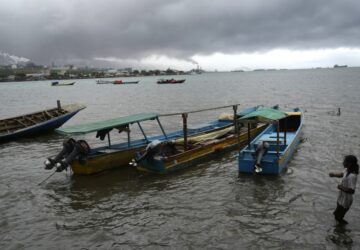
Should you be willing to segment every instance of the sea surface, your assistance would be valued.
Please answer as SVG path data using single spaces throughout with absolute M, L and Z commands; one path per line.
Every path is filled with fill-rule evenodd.
M 0 249 L 360 249 L 360 202 L 359 187 L 355 193 L 353 205 L 345 218 L 350 222 L 345 226 L 337 225 L 332 214 L 336 204 L 338 179 L 329 178 L 328 173 L 332 170 L 342 171 L 342 158 L 349 153 L 360 157 L 360 68 L 266 71 L 229 73 L 207 73 L 199 75 L 173 76 L 186 79 L 185 84 L 163 85 L 156 84 L 157 77 L 138 77 L 125 80 L 140 80 L 139 84 L 125 85 L 97 85 L 94 79 L 77 80 L 74 86 L 51 87 L 49 81 L 0 83 L 0 118 L 5 118 L 56 106 L 56 100 L 61 100 L 62 105 L 73 103 L 84 103 L 87 107 L 64 125 L 72 125 L 144 112 L 173 113 L 236 104 L 240 104 L 239 110 L 256 105 L 272 106 L 278 103 L 283 110 L 298 106 L 305 111 L 304 137 L 286 173 L 276 177 L 245 175 L 238 176 L 236 151 L 170 175 L 142 174 L 131 168 L 109 171 L 90 176 L 75 176 L 68 172 L 57 173 L 41 185 L 37 185 L 52 173 L 43 169 L 43 163 L 46 158 L 58 152 L 65 137 L 54 132 L 44 136 L 0 144 Z M 217 119 L 218 115 L 225 112 L 232 113 L 231 107 L 226 109 L 190 114 L 188 118 L 190 125 Z M 180 115 L 161 119 L 166 132 L 183 128 Z M 107 143 L 99 141 L 92 133 L 84 137 L 92 146 Z M 147 133 L 161 133 L 155 123 L 150 122 L 145 129 Z M 113 140 L 124 139 L 121 134 L 112 134 Z M 140 135 L 134 128 L 134 138 Z M 339 107 L 342 114 L 337 115 Z

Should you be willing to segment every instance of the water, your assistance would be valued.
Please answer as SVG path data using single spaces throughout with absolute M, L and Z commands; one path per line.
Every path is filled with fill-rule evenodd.
M 51 87 L 49 82 L 0 83 L 0 113 L 3 118 L 55 106 L 58 99 L 64 104 L 73 103 L 87 104 L 87 108 L 70 120 L 67 125 L 116 117 L 141 112 L 171 113 L 240 103 L 243 108 L 259 104 L 268 105 L 279 104 L 282 108 L 300 107 L 305 110 L 304 142 L 300 146 L 286 173 L 278 177 L 267 177 L 242 175 L 238 179 L 236 152 L 170 175 L 162 176 L 141 174 L 132 169 L 116 170 L 90 176 L 74 176 L 69 173 L 56 174 L 41 186 L 36 185 L 51 174 L 43 169 L 44 158 L 56 153 L 60 148 L 63 137 L 54 133 L 31 139 L 25 139 L 0 145 L 0 249 L 240 249 L 272 248 L 311 249 L 360 249 L 360 236 L 360 198 L 356 192 L 353 205 L 345 218 L 351 223 L 343 227 L 336 226 L 332 213 L 336 204 L 338 180 L 327 177 L 330 170 L 341 170 L 342 156 L 352 153 L 360 157 L 359 145 L 360 68 L 227 73 L 186 76 L 186 83 L 174 85 L 156 85 L 156 77 L 135 78 L 141 82 L 136 85 L 97 85 L 94 80 L 80 80 L 72 87 Z M 229 109 L 190 115 L 189 122 L 194 124 L 213 119 L 222 112 L 233 112 Z M 181 128 L 181 116 L 161 119 L 166 130 Z M 151 122 L 146 127 L 147 131 L 160 133 Z M 85 138 L 92 143 L 99 143 L 90 135 Z M 335 115 L 341 106 L 341 116 Z

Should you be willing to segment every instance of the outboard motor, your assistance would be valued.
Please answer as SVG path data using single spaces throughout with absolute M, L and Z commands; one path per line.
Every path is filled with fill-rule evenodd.
M 74 159 L 84 156 L 88 155 L 90 153 L 91 149 L 87 142 L 83 140 L 76 141 L 72 138 L 67 141 L 63 143 L 63 148 L 61 152 L 53 159 L 50 158 L 45 161 L 45 169 L 51 169 L 56 166 L 56 172 L 60 172 L 66 169 Z
M 151 141 L 147 146 L 144 153 L 142 155 L 139 152 L 135 154 L 135 158 L 130 161 L 129 165 L 133 166 L 137 166 L 137 163 L 144 159 L 149 160 L 147 161 L 152 161 L 153 158 L 160 150 L 162 143 L 160 140 L 153 140 L 155 141 Z
M 44 162 L 45 166 L 45 169 L 50 170 L 48 169 L 52 169 L 55 165 L 57 163 L 62 159 L 64 158 L 72 152 L 75 146 L 76 142 L 73 138 L 69 138 L 71 139 L 64 140 L 63 143 L 63 147 L 61 151 L 54 157 L 56 158 L 49 158 Z
M 261 141 L 257 146 L 255 153 L 255 172 L 258 173 L 262 172 L 262 167 L 261 162 L 263 157 L 267 152 L 269 148 L 269 143 L 265 141 Z

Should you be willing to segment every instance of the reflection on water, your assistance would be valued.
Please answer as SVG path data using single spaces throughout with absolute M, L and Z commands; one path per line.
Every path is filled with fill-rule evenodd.
M 36 185 L 52 173 L 43 169 L 43 160 L 59 151 L 64 137 L 53 133 L 31 139 L 25 139 L 0 145 L 0 249 L 47 249 L 54 245 L 72 249 L 157 249 L 161 248 L 180 249 L 237 249 L 241 248 L 312 249 L 359 249 L 360 220 L 359 215 L 360 201 L 355 193 L 353 206 L 345 217 L 350 223 L 344 227 L 336 226 L 332 213 L 336 203 L 338 180 L 328 178 L 329 170 L 340 170 L 343 156 L 352 153 L 357 155 L 360 144 L 359 131 L 359 116 L 353 112 L 360 108 L 359 86 L 360 70 L 348 68 L 335 70 L 310 70 L 205 74 L 197 76 L 186 76 L 186 83 L 174 86 L 158 86 L 155 77 L 142 77 L 138 85 L 126 86 L 99 86 L 92 80 L 80 80 L 70 88 L 51 88 L 48 82 L 6 83 L 0 85 L 0 114 L 4 117 L 30 112 L 54 105 L 58 98 L 64 103 L 84 103 L 88 107 L 70 120 L 68 125 L 117 117 L 134 113 L 151 112 L 168 113 L 241 103 L 240 109 L 260 104 L 269 106 L 277 104 L 285 108 L 302 107 L 305 111 L 304 139 L 290 164 L 287 172 L 277 177 L 237 175 L 237 153 L 233 152 L 173 174 L 162 176 L 140 173 L 131 168 L 110 171 L 90 176 L 75 176 L 70 173 L 57 173 L 41 185 Z M 224 111 L 232 113 L 231 109 L 189 115 L 189 123 L 195 124 L 212 120 Z M 161 119 L 166 130 L 181 129 L 181 117 Z M 98 143 L 92 134 L 84 139 Z M 157 133 L 150 124 L 147 131 Z M 341 106 L 341 116 L 337 115 L 337 108 Z
M 347 227 L 343 225 L 337 225 L 332 228 L 329 229 L 329 233 L 326 239 L 336 245 L 344 247 L 346 249 L 352 249 L 353 240 L 352 239 L 350 235 L 351 235 L 351 230 L 345 228 Z

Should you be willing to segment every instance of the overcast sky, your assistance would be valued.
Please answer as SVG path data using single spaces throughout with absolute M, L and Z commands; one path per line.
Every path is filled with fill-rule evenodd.
M 136 68 L 175 68 L 187 70 L 196 67 L 196 63 L 206 70 L 225 70 L 267 68 L 298 68 L 327 67 L 336 64 L 346 64 L 350 66 L 360 66 L 360 0 L 215 0 L 126 0 L 0 0 L 0 50 L 14 55 L 28 58 L 38 64 L 69 63 L 84 65 L 112 65 L 122 67 L 128 66 Z

